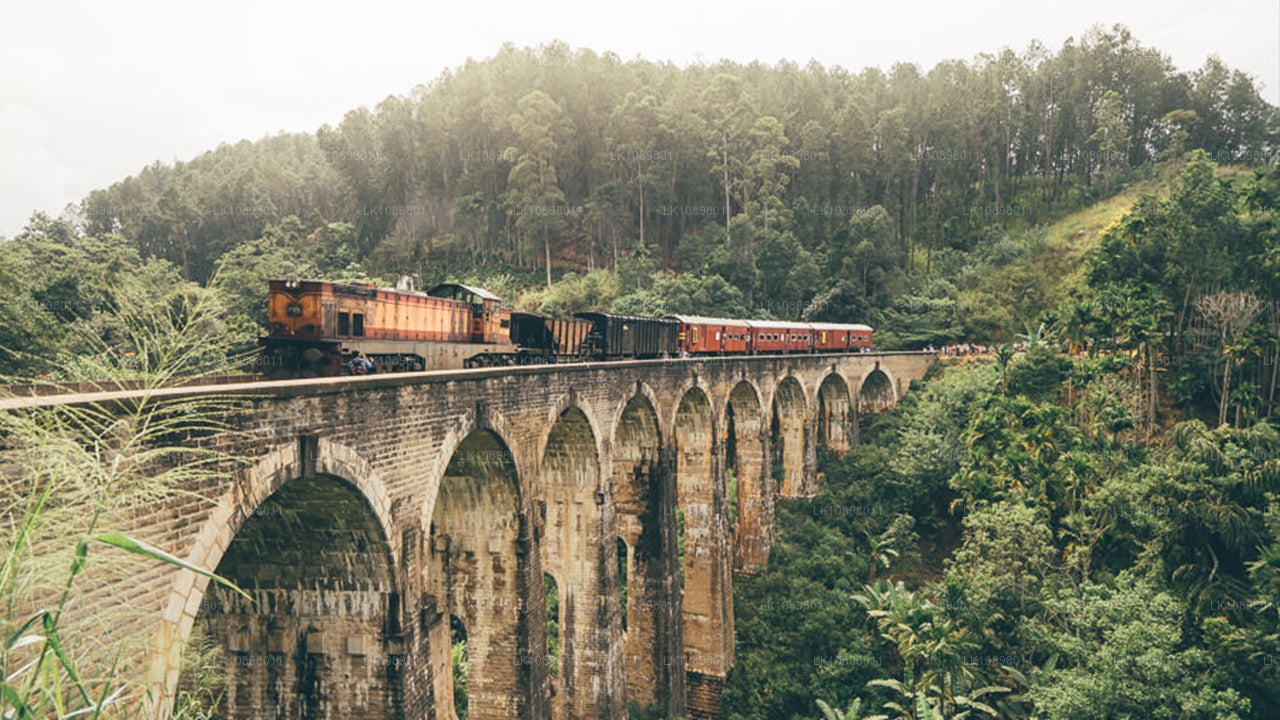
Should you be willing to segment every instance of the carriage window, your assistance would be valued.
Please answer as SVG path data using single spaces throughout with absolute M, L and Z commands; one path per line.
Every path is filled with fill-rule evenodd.
M 338 312 L 338 335 L 348 335 L 350 331 L 350 314 L 346 312 Z
M 357 337 L 364 337 L 364 315 L 361 313 L 356 313 L 352 315 L 353 335 Z

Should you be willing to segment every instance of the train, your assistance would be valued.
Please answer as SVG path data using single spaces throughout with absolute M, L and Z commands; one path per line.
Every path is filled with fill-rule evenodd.
M 260 361 L 269 377 L 303 377 L 337 375 L 370 365 L 373 372 L 387 372 L 639 359 L 772 354 L 866 352 L 872 348 L 872 327 L 862 324 L 788 322 L 721 318 L 676 314 L 654 317 L 598 312 L 577 313 L 572 317 L 550 317 L 503 308 L 500 298 L 484 289 L 448 282 L 418 293 L 406 277 L 394 288 L 316 280 L 270 280 L 268 292 L 268 334 L 259 341 L 264 350 Z

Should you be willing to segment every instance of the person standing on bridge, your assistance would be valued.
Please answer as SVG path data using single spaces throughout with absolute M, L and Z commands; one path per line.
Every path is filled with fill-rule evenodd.
M 371 374 L 374 370 L 374 365 L 364 356 L 363 352 L 358 352 L 350 363 L 352 375 L 364 375 Z

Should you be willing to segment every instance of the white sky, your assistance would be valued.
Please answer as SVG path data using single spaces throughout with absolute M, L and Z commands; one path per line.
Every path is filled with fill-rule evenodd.
M 0 235 L 13 237 L 35 209 L 57 214 L 64 206 L 157 160 L 189 159 L 220 144 L 287 131 L 313 131 L 324 123 L 336 124 L 347 110 L 401 94 L 470 58 L 489 58 L 505 40 L 522 47 L 559 39 L 573 46 L 683 64 L 700 60 L 817 61 L 854 70 L 909 60 L 926 70 L 938 61 L 1010 48 L 1021 50 L 1035 37 L 1053 50 L 1094 23 L 1127 25 L 1142 43 L 1167 53 L 1180 70 L 1195 69 L 1212 53 L 1261 81 L 1268 101 L 1280 105 L 1280 3 L 1275 0 L 1078 0 L 1047 3 L 1034 0 L 1000 0 L 839 2 L 735 0 L 652 0 L 625 6 L 596 1 L 407 3 L 231 0 L 202 7 L 179 1 L 0 0 Z

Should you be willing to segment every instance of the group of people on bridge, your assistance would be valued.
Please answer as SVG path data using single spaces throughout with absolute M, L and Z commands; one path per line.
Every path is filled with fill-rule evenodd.
M 937 352 L 940 356 L 949 357 L 982 356 L 992 354 L 997 350 L 995 346 L 966 343 L 960 344 L 943 346 L 941 349 L 936 349 L 932 344 L 928 345 L 926 349 L 931 352 Z

